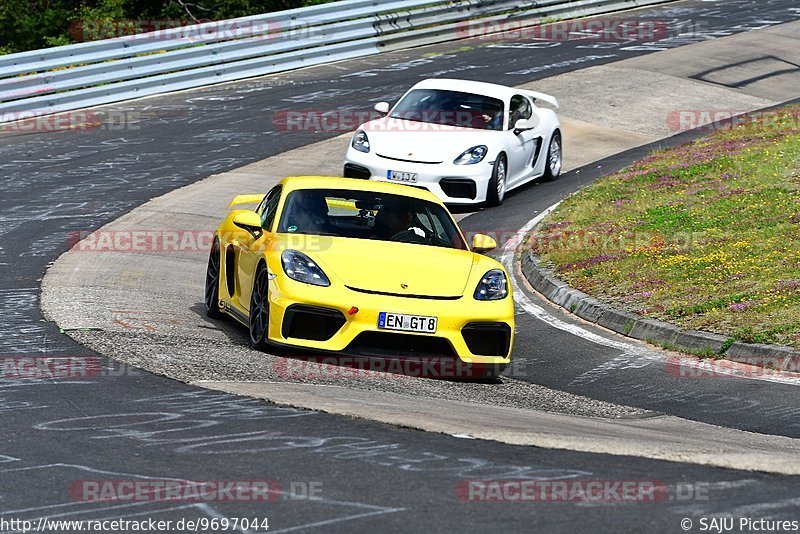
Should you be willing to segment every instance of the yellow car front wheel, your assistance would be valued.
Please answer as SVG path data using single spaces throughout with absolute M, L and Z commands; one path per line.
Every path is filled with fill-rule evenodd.
M 252 347 L 258 350 L 265 350 L 268 345 L 268 335 L 270 310 L 269 299 L 269 281 L 267 268 L 262 265 L 257 272 L 254 283 L 249 310 L 249 330 Z

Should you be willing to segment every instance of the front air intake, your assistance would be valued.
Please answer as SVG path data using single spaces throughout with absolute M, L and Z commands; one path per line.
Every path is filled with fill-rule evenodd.
M 470 352 L 476 355 L 485 356 L 499 356 L 504 357 L 508 354 L 511 338 L 511 329 L 508 324 L 504 323 L 487 322 L 485 323 L 470 323 L 463 328 L 461 332 L 464 339 Z
M 333 337 L 346 322 L 344 315 L 339 310 L 313 306 L 296 304 L 289 306 L 285 312 L 282 328 L 282 334 L 284 338 L 292 338 L 319 341 L 325 341 Z

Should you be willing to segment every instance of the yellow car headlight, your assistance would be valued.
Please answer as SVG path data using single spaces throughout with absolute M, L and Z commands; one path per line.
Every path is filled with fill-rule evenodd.
M 281 255 L 281 260 L 283 269 L 287 276 L 294 280 L 312 285 L 323 286 L 330 286 L 330 280 L 318 265 L 306 255 L 298 251 L 287 249 Z
M 500 300 L 504 298 L 508 295 L 508 283 L 504 272 L 498 268 L 487 272 L 481 279 L 475 290 L 474 297 L 477 300 Z

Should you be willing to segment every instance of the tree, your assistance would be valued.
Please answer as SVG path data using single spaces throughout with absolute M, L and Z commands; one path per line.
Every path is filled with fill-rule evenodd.
M 91 40 L 102 39 L 209 20 L 219 20 L 259 14 L 323 3 L 330 0 L 64 0 L 0 0 L 0 54 L 18 52 Z

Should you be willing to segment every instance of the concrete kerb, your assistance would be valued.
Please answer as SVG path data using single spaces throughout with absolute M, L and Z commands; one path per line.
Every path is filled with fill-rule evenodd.
M 709 332 L 681 328 L 665 322 L 647 318 L 615 308 L 571 287 L 559 278 L 530 251 L 524 251 L 520 257 L 521 271 L 533 288 L 548 300 L 583 319 L 620 334 L 667 348 L 681 350 L 694 355 L 711 356 L 768 368 L 779 362 L 778 370 L 791 370 L 784 367 L 794 360 L 794 368 L 800 363 L 800 350 L 788 346 L 738 342 L 729 337 Z M 675 145 L 696 139 L 706 134 L 703 128 L 683 132 L 668 139 Z M 792 105 L 800 104 L 800 97 L 789 100 L 754 112 L 768 112 Z
M 792 359 L 800 359 L 800 352 L 791 347 L 775 345 L 732 342 L 730 338 L 709 332 L 683 329 L 675 325 L 662 321 L 643 317 L 639 315 L 615 308 L 571 287 L 561 280 L 529 250 L 523 254 L 521 262 L 521 271 L 533 288 L 548 300 L 585 320 L 625 336 L 669 348 L 681 350 L 693 354 L 723 357 L 730 360 L 761 366 L 769 366 L 771 362 L 788 362 Z

